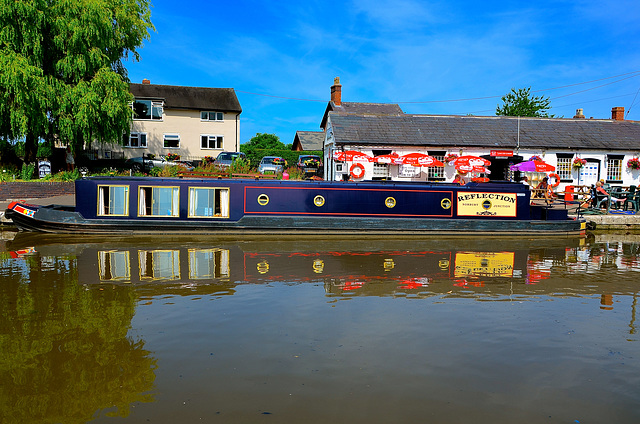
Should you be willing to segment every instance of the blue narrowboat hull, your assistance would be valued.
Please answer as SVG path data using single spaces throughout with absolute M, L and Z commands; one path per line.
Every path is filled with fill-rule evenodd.
M 88 178 L 76 181 L 76 207 L 72 208 L 53 205 L 41 206 L 11 203 L 6 214 L 20 230 L 57 233 L 206 234 L 227 235 L 281 235 L 296 234 L 321 237 L 331 234 L 342 235 L 405 236 L 428 235 L 497 235 L 564 236 L 585 234 L 584 220 L 568 218 L 566 210 L 554 210 L 530 205 L 530 191 L 521 184 L 505 182 L 497 183 L 472 183 L 462 186 L 444 183 L 350 182 L 240 180 L 231 179 L 131 178 Z M 120 193 L 121 197 L 117 214 L 107 207 L 109 194 Z M 216 200 L 209 199 L 211 208 L 201 208 L 201 198 L 211 193 Z

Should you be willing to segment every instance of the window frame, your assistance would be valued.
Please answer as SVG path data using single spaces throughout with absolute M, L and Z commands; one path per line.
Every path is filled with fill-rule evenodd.
M 215 187 L 189 186 L 188 192 L 187 218 L 206 219 L 228 219 L 230 216 L 230 187 Z M 194 204 L 195 194 L 197 190 L 213 190 L 214 202 L 212 215 L 196 215 L 197 205 Z M 226 199 L 223 199 L 223 193 L 216 194 L 215 191 L 226 191 Z M 215 199 L 219 199 L 220 204 L 219 205 L 215 203 Z M 220 210 L 220 214 L 216 215 L 216 210 Z M 222 203 L 226 201 L 226 205 Z
M 445 172 L 445 168 L 437 166 L 431 166 L 427 168 L 427 181 L 446 181 Z M 444 158 L 446 155 L 446 151 L 429 151 L 428 154 L 443 163 L 445 163 Z M 441 175 L 436 177 L 436 174 Z
M 559 176 L 561 181 L 566 182 L 572 182 L 573 180 L 572 174 L 573 170 L 573 163 L 574 155 L 569 156 L 561 155 L 557 155 L 557 160 L 556 171 Z
M 166 149 L 180 149 L 181 139 L 180 134 L 176 133 L 164 133 L 163 136 L 163 148 Z M 173 147 L 169 147 L 166 145 L 167 139 L 168 141 L 167 137 L 171 137 L 169 140 L 174 137 L 177 138 L 177 142 L 178 142 L 177 146 Z
M 200 137 L 200 149 L 203 150 L 223 150 L 224 142 L 224 136 L 222 135 L 210 134 L 201 134 Z M 219 142 L 220 147 L 204 147 L 202 146 L 204 137 L 207 137 L 207 145 L 210 146 L 212 138 L 214 138 L 217 144 L 218 140 Z
M 147 132 L 130 132 L 128 138 L 125 133 L 123 146 L 124 148 L 139 149 L 146 149 L 148 145 L 147 142 Z M 131 146 L 131 139 L 134 138 L 134 134 L 138 139 L 138 146 Z M 142 140 L 144 137 L 144 146 Z
M 138 196 L 137 207 L 137 216 L 143 218 L 179 218 L 180 212 L 180 186 L 163 186 L 139 185 L 137 192 Z M 153 214 L 153 206 L 155 202 L 154 195 L 154 189 L 171 189 L 171 215 L 165 215 Z M 151 205 L 147 207 L 146 203 L 147 197 L 145 193 L 143 196 L 143 190 L 147 189 L 151 189 Z M 150 214 L 141 213 L 143 207 L 145 211 L 150 210 Z M 145 202 L 144 207 L 142 202 L 143 198 Z M 172 191 L 177 189 L 177 192 Z
M 132 111 L 132 119 L 135 121 L 163 121 L 164 113 L 164 103 L 163 101 L 148 99 L 134 99 L 130 104 Z M 149 101 L 149 118 L 145 117 L 140 117 L 136 116 L 135 103 L 145 103 Z M 154 117 L 154 110 L 159 110 L 159 117 Z
M 129 216 L 130 190 L 130 185 L 97 185 L 97 193 L 98 193 L 96 201 L 97 208 L 96 215 L 100 217 L 115 216 L 120 217 L 125 216 Z M 119 214 L 103 213 L 107 205 L 105 204 L 101 205 L 101 198 L 104 202 L 104 198 L 101 194 L 101 189 L 105 189 L 105 188 L 109 189 L 114 188 L 125 188 L 124 199 L 124 214 Z M 108 190 L 109 198 L 111 198 L 112 194 L 111 190 Z
M 624 155 L 606 155 L 606 179 L 607 183 L 621 183 L 623 174 L 623 167 Z
M 200 120 L 203 122 L 224 122 L 224 112 L 214 111 L 204 110 L 200 112 Z M 214 117 L 214 119 L 211 119 L 211 118 L 212 113 Z M 204 116 L 206 113 L 206 119 Z M 220 119 L 217 118 L 220 117 Z

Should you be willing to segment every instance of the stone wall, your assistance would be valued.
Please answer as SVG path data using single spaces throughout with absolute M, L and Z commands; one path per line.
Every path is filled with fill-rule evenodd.
M 71 195 L 75 194 L 75 182 L 52 182 L 30 181 L 28 182 L 4 182 L 0 183 L 0 201 L 15 200 L 35 198 L 45 198 L 64 195 Z

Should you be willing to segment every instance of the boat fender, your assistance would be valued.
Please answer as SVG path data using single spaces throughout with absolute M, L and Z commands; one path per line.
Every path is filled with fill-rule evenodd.
M 555 180 L 555 182 L 553 183 L 549 183 L 549 187 L 550 187 L 554 188 L 559 186 L 560 182 L 560 177 L 558 174 L 554 173 L 550 173 L 548 176 L 549 179 L 554 178 Z
M 365 173 L 365 169 L 363 165 L 359 163 L 355 163 L 351 166 L 350 171 L 350 175 L 355 179 L 359 179 L 363 177 Z

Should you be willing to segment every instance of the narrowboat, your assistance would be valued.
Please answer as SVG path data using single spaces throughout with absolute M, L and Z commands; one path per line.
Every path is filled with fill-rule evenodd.
M 5 215 L 21 230 L 55 233 L 100 234 L 213 234 L 223 236 L 269 236 L 302 235 L 306 237 L 345 236 L 402 236 L 413 237 L 424 235 L 466 236 L 471 234 L 498 236 L 563 236 L 584 235 L 586 226 L 583 219 L 569 217 L 567 209 L 557 209 L 531 204 L 531 191 L 522 184 L 507 182 L 471 183 L 460 185 L 449 183 L 414 183 L 387 181 L 349 182 L 244 179 L 112 177 L 89 177 L 75 182 L 75 207 L 55 205 L 39 206 L 16 201 L 9 205 Z

